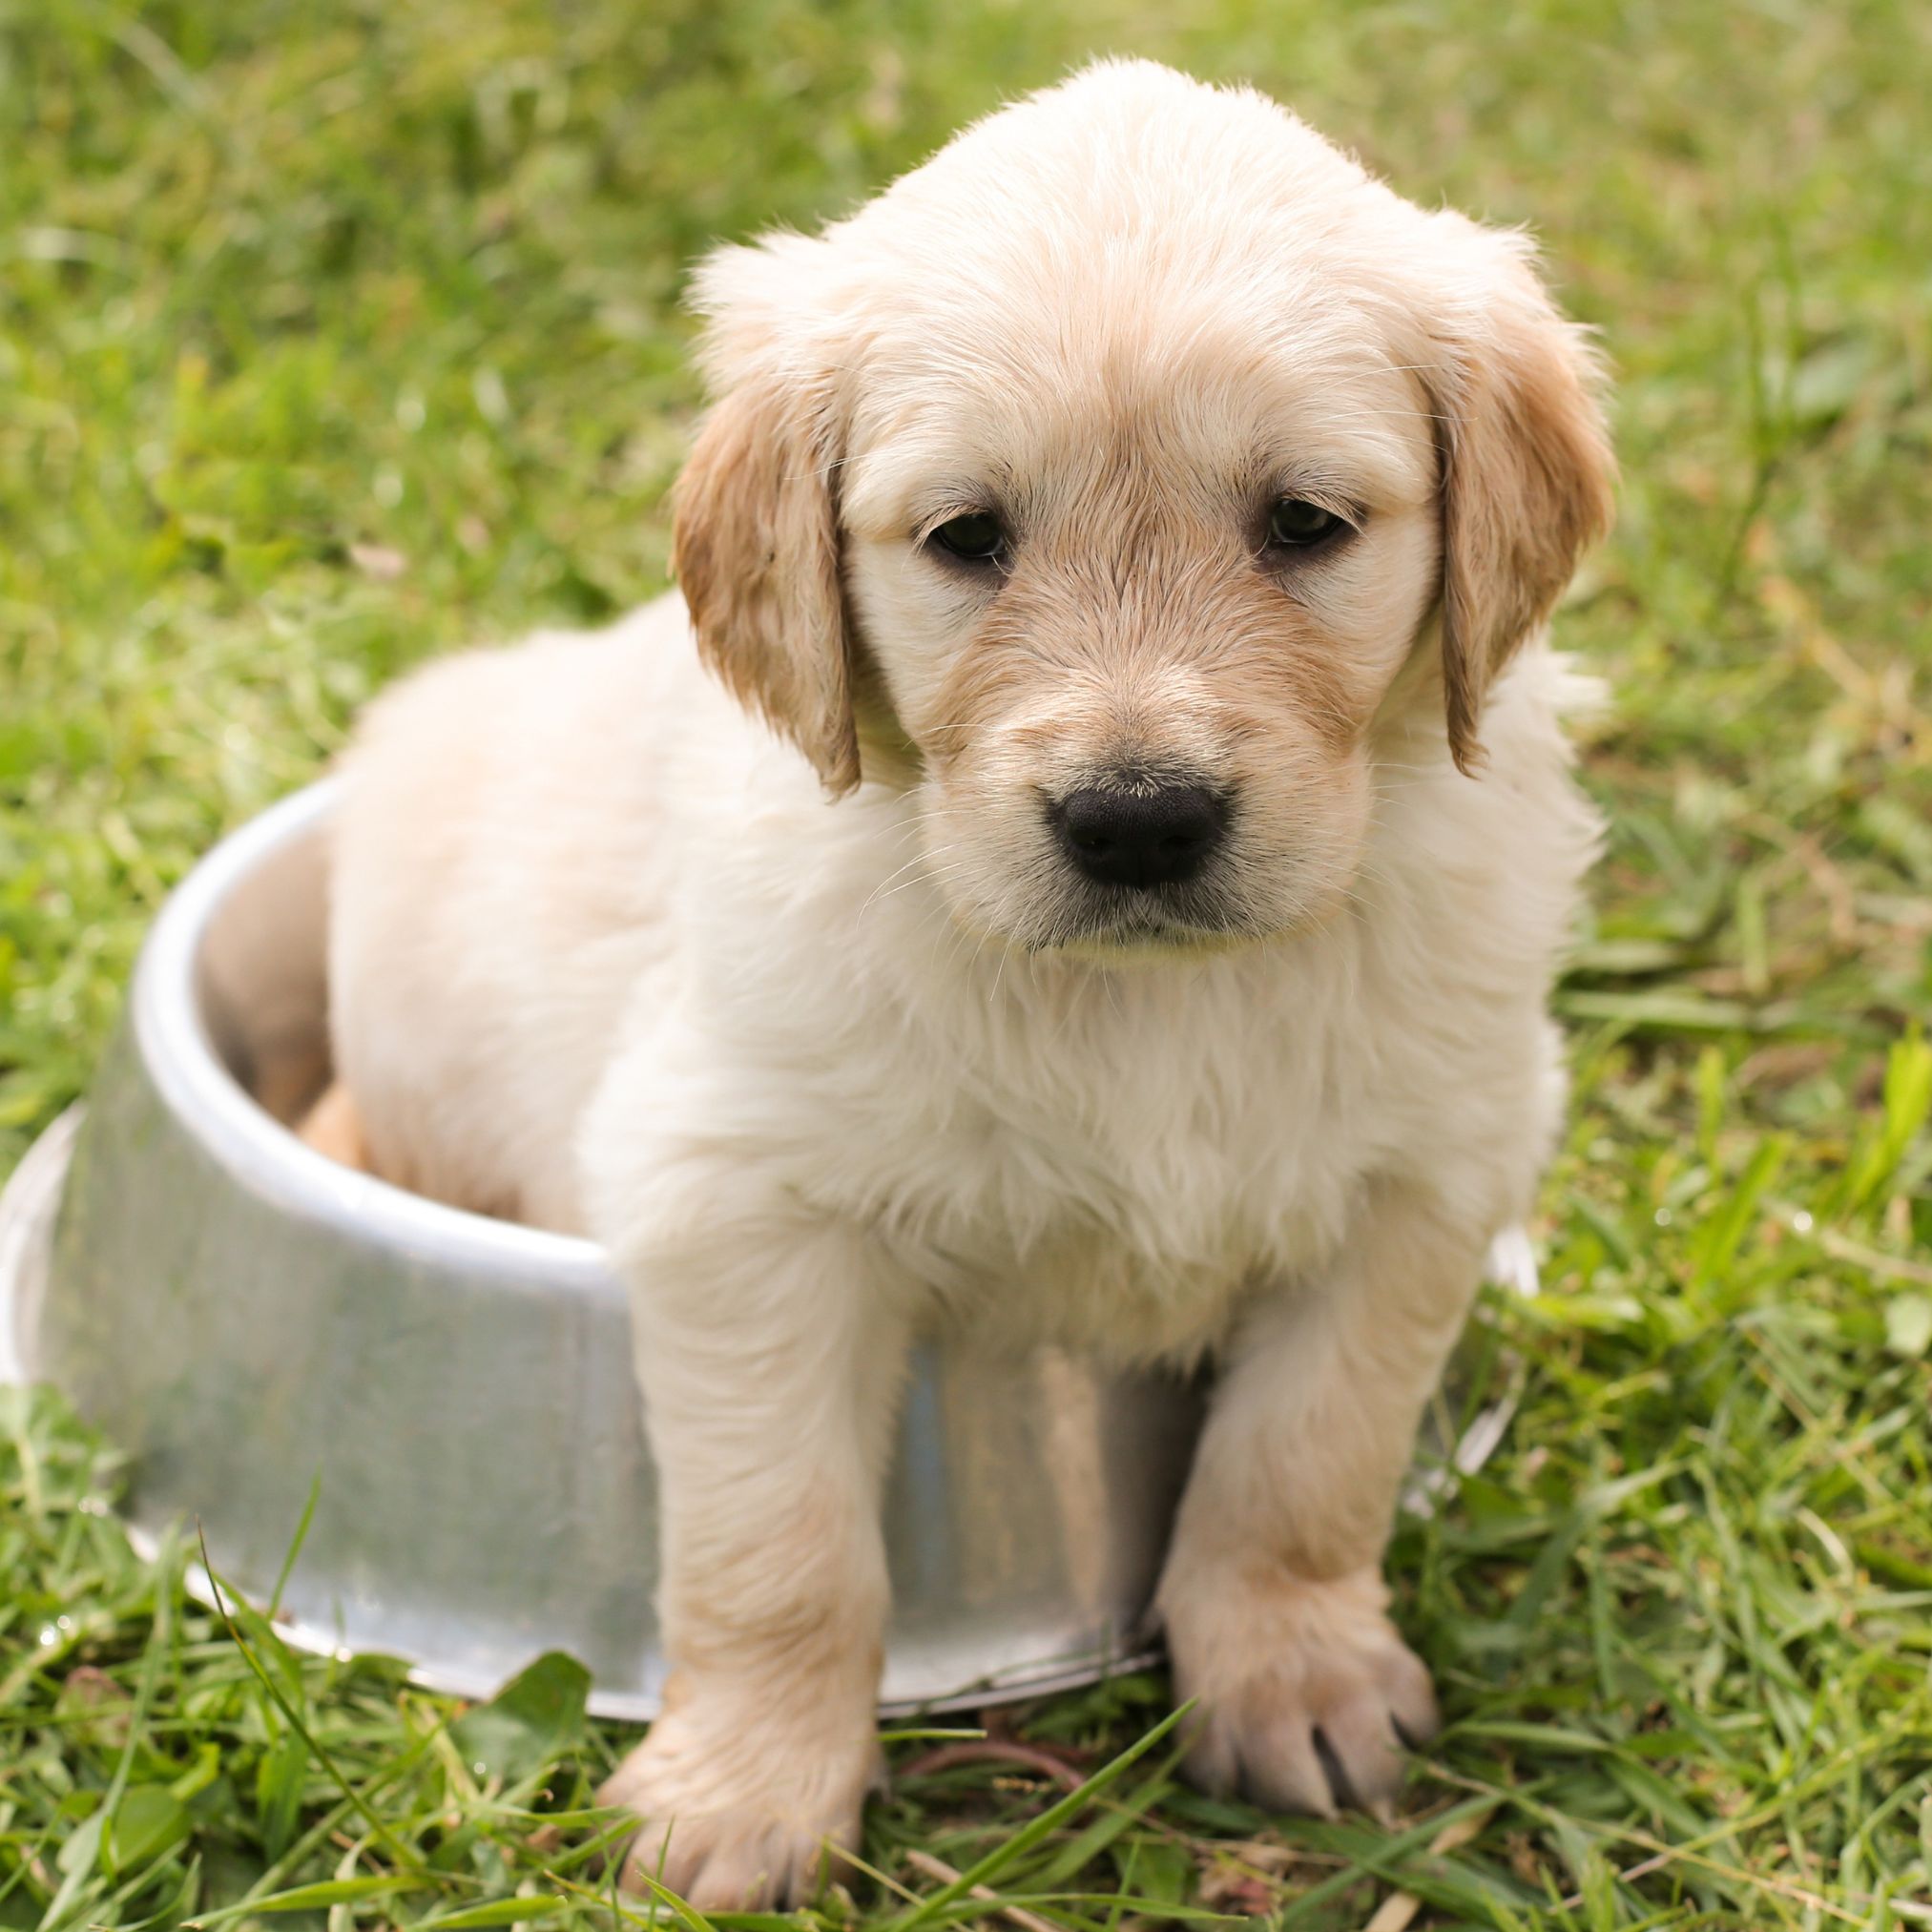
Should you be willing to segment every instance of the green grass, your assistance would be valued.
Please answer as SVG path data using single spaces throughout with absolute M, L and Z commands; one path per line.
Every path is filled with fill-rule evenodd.
M 1418 1769 L 1401 1827 L 1284 1822 L 1178 1787 L 1166 1742 L 1053 1818 L 1047 1808 L 1159 1718 L 1165 1687 L 1139 1678 L 997 1719 L 999 1752 L 936 1758 L 931 1740 L 895 1744 L 899 1781 L 868 1819 L 869 1878 L 821 1901 L 817 1921 L 883 1924 L 920 1897 L 933 1927 L 1016 1908 L 1056 1927 L 1108 1927 L 1211 1907 L 1315 1927 L 1812 1927 L 1932 1924 L 1932 47 L 1911 0 L 1823 7 L 1465 1 L 1381 6 L 839 0 L 0 0 L 0 1170 L 86 1081 L 148 917 L 197 852 L 323 763 L 357 703 L 406 662 L 467 636 L 613 613 L 662 584 L 664 503 L 696 403 L 675 301 L 687 262 L 712 238 L 843 209 L 982 109 L 1093 50 L 1139 50 L 1278 91 L 1417 196 L 1539 228 L 1568 303 L 1600 327 L 1617 371 L 1623 519 L 1561 621 L 1618 696 L 1586 759 L 1614 828 L 1590 931 L 1562 994 L 1578 1071 L 1573 1128 L 1543 1199 L 1544 1297 L 1485 1303 L 1471 1377 L 1520 1402 L 1503 1451 L 1394 1552 L 1402 1618 L 1440 1674 L 1452 1727 Z M 273 1895 L 316 1928 L 601 1918 L 588 1795 L 625 1735 L 583 1722 L 562 1665 L 482 1718 L 406 1686 L 391 1664 L 296 1660 L 244 1615 L 238 1635 L 180 1594 L 181 1551 L 140 1565 L 105 1511 L 113 1465 L 52 1399 L 0 1396 L 0 1926 L 168 1925 Z M 945 1901 L 933 1861 L 987 1871 L 995 1901 Z

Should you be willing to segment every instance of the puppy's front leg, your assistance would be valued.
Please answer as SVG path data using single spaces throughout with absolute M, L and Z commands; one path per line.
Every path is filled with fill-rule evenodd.
M 1402 1779 L 1402 1744 L 1433 1735 L 1437 1714 L 1428 1673 L 1388 1621 L 1381 1561 L 1421 1413 L 1461 1326 L 1480 1273 L 1485 1238 L 1419 1190 L 1386 1185 L 1371 1191 L 1345 1250 L 1320 1278 L 1259 1303 L 1236 1337 L 1185 1494 L 1159 1594 L 1179 1696 L 1200 1699 L 1187 1769 L 1210 1790 L 1242 1789 L 1264 1806 L 1327 1815 L 1340 1803 L 1383 1809 Z
M 795 1902 L 811 1891 L 825 1842 L 851 1845 L 879 1757 L 874 1714 L 888 1589 L 878 1514 L 879 1490 L 904 1351 L 904 1298 L 870 1240 L 858 1231 L 819 1219 L 794 1199 L 712 1204 L 719 1225 L 659 1234 L 624 1256 L 633 1284 L 639 1374 L 661 1497 L 659 1622 L 672 1670 L 663 1714 L 604 1788 L 603 1801 L 629 1807 L 643 1820 L 627 1869 L 635 1888 L 649 1872 L 701 1908 L 733 1909 Z

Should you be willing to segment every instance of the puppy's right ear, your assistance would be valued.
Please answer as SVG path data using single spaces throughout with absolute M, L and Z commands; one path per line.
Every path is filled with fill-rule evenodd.
M 801 749 L 834 797 L 852 791 L 860 778 L 834 482 L 842 444 L 830 382 L 785 334 L 782 282 L 799 251 L 821 245 L 786 236 L 759 247 L 722 249 L 707 262 L 698 282 L 696 304 L 713 318 L 704 355 L 720 398 L 706 420 L 675 493 L 674 564 L 704 661 L 737 697 Z

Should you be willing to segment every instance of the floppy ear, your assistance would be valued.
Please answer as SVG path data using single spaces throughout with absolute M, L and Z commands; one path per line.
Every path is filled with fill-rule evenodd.
M 728 387 L 703 426 L 675 492 L 674 568 L 688 605 L 702 659 L 736 696 L 800 748 L 834 797 L 853 790 L 860 779 L 834 483 L 839 453 L 829 394 L 782 356 L 759 357 L 744 339 L 755 333 L 747 318 L 731 312 L 731 268 L 761 260 L 763 251 L 733 250 L 710 263 L 699 301 L 720 312 L 711 335 L 709 361 Z
M 1583 548 L 1608 530 L 1613 515 L 1613 462 L 1595 393 L 1597 367 L 1581 331 L 1559 317 L 1527 264 L 1527 248 L 1518 238 L 1485 234 L 1484 241 L 1503 254 L 1502 286 L 1493 284 L 1430 388 L 1438 424 L 1443 554 L 1442 654 L 1449 745 L 1458 767 L 1470 774 L 1482 760 L 1477 730 L 1485 692 L 1514 652 L 1547 616 L 1570 578 Z

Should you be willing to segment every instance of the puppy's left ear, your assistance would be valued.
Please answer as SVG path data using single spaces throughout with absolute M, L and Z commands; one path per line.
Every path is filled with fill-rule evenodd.
M 1484 695 L 1504 665 L 1548 613 L 1568 582 L 1584 547 L 1606 532 L 1613 517 L 1614 465 L 1596 394 L 1600 373 L 1584 333 L 1558 315 L 1533 272 L 1527 243 L 1444 214 L 1485 268 L 1480 292 L 1461 291 L 1463 319 L 1427 380 L 1437 422 L 1443 537 L 1442 628 L 1443 671 L 1449 747 L 1459 768 L 1471 774 L 1482 761 L 1478 729 Z
M 703 351 L 718 399 L 704 424 L 675 493 L 674 565 L 704 661 L 735 696 L 801 749 L 834 797 L 854 790 L 861 777 L 840 553 L 835 478 L 841 446 L 830 376 L 815 373 L 814 360 L 788 332 L 781 289 L 790 268 L 791 316 L 797 316 L 796 254 L 819 244 L 782 236 L 758 248 L 723 249 L 705 265 L 696 300 L 713 318 Z

